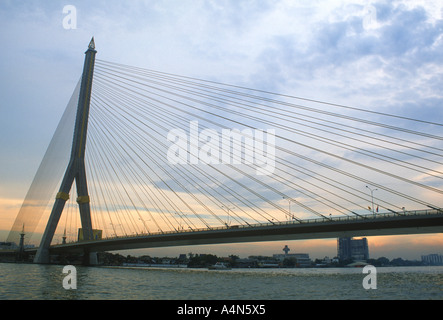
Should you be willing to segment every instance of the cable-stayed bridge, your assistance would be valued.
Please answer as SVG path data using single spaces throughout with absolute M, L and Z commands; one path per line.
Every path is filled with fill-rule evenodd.
M 95 44 L 92 40 L 86 54 L 82 78 L 74 92 L 13 226 L 8 240 L 17 242 L 23 227 L 28 239 L 33 234 L 41 239 L 35 262 L 48 262 L 49 252 L 94 251 L 185 245 L 296 239 L 329 238 L 343 236 L 432 233 L 443 233 L 442 193 L 443 180 L 443 124 L 436 122 L 309 99 L 129 66 L 96 59 Z
M 107 251 L 175 246 L 218 244 L 225 243 L 259 242 L 264 241 L 314 239 L 348 237 L 363 235 L 369 236 L 386 235 L 396 235 L 430 233 L 442 233 L 443 215 L 441 210 L 424 210 L 420 211 L 353 217 L 344 217 L 308 219 L 302 221 L 266 223 L 251 225 L 238 225 L 190 230 L 184 230 L 139 234 L 128 236 L 109 237 L 100 241 L 93 240 L 56 245 L 51 248 L 52 252 L 66 253 L 70 252 L 74 253 Z

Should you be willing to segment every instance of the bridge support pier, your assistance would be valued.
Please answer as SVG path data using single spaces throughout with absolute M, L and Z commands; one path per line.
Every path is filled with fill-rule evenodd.
M 98 259 L 97 252 L 92 252 L 86 251 L 84 252 L 83 261 L 83 265 L 88 266 L 94 266 L 98 265 Z
M 90 211 L 90 203 L 86 178 L 85 162 L 84 161 L 86 142 L 89 113 L 93 74 L 96 54 L 94 39 L 92 39 L 86 52 L 80 92 L 78 103 L 71 155 L 70 161 L 67 168 L 60 188 L 55 201 L 50 217 L 34 260 L 35 263 L 49 263 L 49 248 L 66 202 L 69 198 L 70 191 L 75 179 L 77 190 L 77 201 L 79 206 L 83 235 L 83 240 L 93 240 L 93 232 Z

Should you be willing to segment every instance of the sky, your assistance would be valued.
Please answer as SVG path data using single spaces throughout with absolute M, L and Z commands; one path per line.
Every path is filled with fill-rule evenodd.
M 253 0 L 85 1 L 1 0 L 0 5 L 0 39 L 2 46 L 0 53 L 0 134 L 0 229 L 7 230 L 12 224 L 69 99 L 81 74 L 85 49 L 94 35 L 99 59 L 168 72 L 310 98 L 432 121 L 443 119 L 441 84 L 443 80 L 443 5 L 440 1 L 303 1 Z M 336 252 L 336 239 L 256 244 L 226 245 L 214 247 L 157 249 L 149 251 L 154 255 L 179 254 L 184 250 L 192 252 L 247 255 L 280 253 L 286 243 L 292 252 L 308 252 L 314 257 L 334 256 Z M 443 235 L 389 237 L 370 237 L 369 242 L 371 256 L 401 257 L 419 260 L 421 254 L 443 253 Z M 73 11 L 63 11 L 67 5 L 76 8 L 75 27 L 67 18 Z

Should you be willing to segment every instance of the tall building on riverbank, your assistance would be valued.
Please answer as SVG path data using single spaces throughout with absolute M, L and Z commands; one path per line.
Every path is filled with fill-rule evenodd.
M 422 255 L 421 258 L 422 262 L 427 264 L 430 265 L 443 265 L 443 255 L 437 254 L 430 254 L 428 255 Z
M 365 260 L 369 259 L 369 251 L 367 238 L 358 239 L 348 238 L 338 238 L 337 243 L 337 255 L 340 260 Z

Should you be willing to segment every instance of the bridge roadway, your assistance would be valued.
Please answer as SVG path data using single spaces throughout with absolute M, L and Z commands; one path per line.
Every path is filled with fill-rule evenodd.
M 96 252 L 148 248 L 231 243 L 290 240 L 315 239 L 346 237 L 413 234 L 436 233 L 443 233 L 443 209 L 434 209 L 432 210 L 410 211 L 404 212 L 370 215 L 365 215 L 357 217 L 337 217 L 329 219 L 317 219 L 289 222 L 281 222 L 265 224 L 230 226 L 207 229 L 175 231 L 109 238 L 99 240 L 76 242 L 51 246 L 50 250 L 52 254 L 74 252 Z

